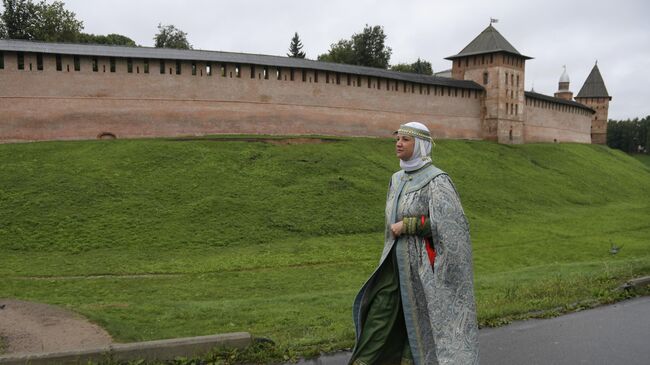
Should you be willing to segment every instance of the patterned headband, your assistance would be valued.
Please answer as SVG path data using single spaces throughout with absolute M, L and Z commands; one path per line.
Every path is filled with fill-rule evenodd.
M 422 130 L 408 126 L 404 125 L 401 125 L 399 129 L 395 132 L 395 134 L 399 134 L 408 135 L 426 140 L 430 141 L 431 142 L 433 141 L 429 132 L 424 130 Z

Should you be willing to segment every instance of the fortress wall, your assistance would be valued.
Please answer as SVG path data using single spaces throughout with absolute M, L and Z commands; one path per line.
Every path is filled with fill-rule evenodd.
M 331 72 L 304 70 L 293 70 L 294 78 L 291 82 L 291 69 L 279 69 L 272 67 L 226 64 L 211 64 L 211 76 L 205 62 L 181 62 L 181 75 L 176 75 L 176 61 L 165 59 L 164 74 L 160 74 L 160 60 L 148 59 L 149 73 L 145 73 L 145 60 L 135 59 L 131 60 L 132 72 L 128 73 L 128 63 L 126 58 L 115 58 L 115 72 L 110 72 L 110 58 L 97 58 L 97 72 L 93 72 L 93 57 L 79 57 L 80 71 L 74 71 L 74 57 L 61 56 L 62 71 L 57 71 L 55 55 L 43 55 L 43 71 L 36 71 L 36 55 L 25 53 L 25 64 L 32 63 L 32 69 L 17 70 L 15 53 L 5 52 L 5 68 L 0 70 L 0 141 L 15 141 L 61 139 L 92 139 L 107 131 L 120 138 L 237 133 L 305 134 L 388 136 L 399 124 L 409 120 L 419 120 L 428 124 L 436 138 L 481 139 L 481 97 L 480 92 L 353 75 L 341 74 Z
M 534 99 L 526 98 L 524 134 L 526 142 L 530 143 L 539 142 L 568 142 L 591 143 L 591 137 L 590 133 L 591 125 L 591 113 L 579 108 L 561 104 L 552 103 Z

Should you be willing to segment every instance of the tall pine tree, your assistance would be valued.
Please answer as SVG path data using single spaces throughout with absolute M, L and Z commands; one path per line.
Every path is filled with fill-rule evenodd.
M 299 58 L 304 59 L 306 55 L 302 50 L 303 46 L 301 41 L 297 32 L 296 31 L 291 41 L 289 49 L 289 53 L 287 55 L 288 57 Z

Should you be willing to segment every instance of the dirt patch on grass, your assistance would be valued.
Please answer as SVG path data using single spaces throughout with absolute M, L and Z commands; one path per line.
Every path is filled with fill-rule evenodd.
M 4 354 L 33 353 L 59 351 L 76 350 L 106 346 L 112 343 L 112 339 L 106 331 L 76 313 L 52 305 L 9 299 L 0 299 L 0 336 Z

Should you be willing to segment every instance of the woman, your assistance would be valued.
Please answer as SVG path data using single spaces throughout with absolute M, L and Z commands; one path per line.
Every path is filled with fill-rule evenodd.
M 431 164 L 430 156 L 432 141 L 428 128 L 421 123 L 411 122 L 401 126 L 397 132 L 396 151 L 402 169 L 392 176 L 387 197 L 385 240 L 384 250 L 378 267 L 361 289 L 354 302 L 353 313 L 356 335 L 356 343 L 350 364 L 414 364 L 419 365 L 442 364 L 478 364 L 478 333 L 473 289 L 472 256 L 468 225 L 455 188 L 448 175 Z

